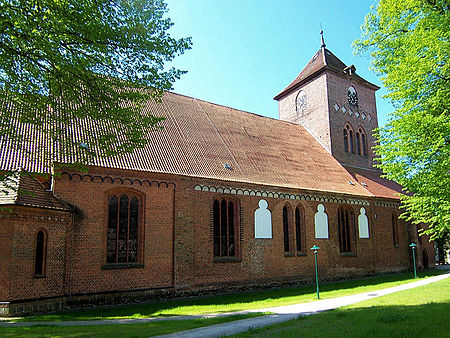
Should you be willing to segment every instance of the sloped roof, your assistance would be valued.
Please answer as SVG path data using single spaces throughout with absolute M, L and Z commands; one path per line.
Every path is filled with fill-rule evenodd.
M 345 166 L 348 172 L 356 179 L 358 183 L 362 184 L 369 193 L 374 196 L 379 197 L 394 199 L 399 199 L 398 193 L 406 193 L 402 191 L 402 186 L 393 181 L 388 180 L 382 177 L 381 176 L 381 172 L 376 170 L 372 170 L 347 166 Z
M 326 70 L 330 70 L 340 74 L 346 75 L 344 71 L 346 65 L 330 51 L 325 48 L 320 48 L 298 75 L 284 90 L 274 97 L 275 100 L 278 100 L 293 90 L 297 88 L 309 80 L 316 75 Z M 379 87 L 367 81 L 355 73 L 351 75 L 353 79 L 366 84 L 376 89 L 379 89 Z
M 157 172 L 273 186 L 365 196 L 372 195 L 359 184 L 351 185 L 352 176 L 300 125 L 261 116 L 169 92 L 165 94 L 161 103 L 148 101 L 144 108 L 143 114 L 151 114 L 167 118 L 161 124 L 164 129 L 147 134 L 150 143 L 144 148 L 122 156 L 95 159 L 91 164 L 96 166 L 152 172 Z M 30 161 L 5 142 L 0 142 L 0 169 L 15 169 L 11 166 L 19 166 L 30 172 L 49 172 L 40 161 L 34 160 Z M 36 135 L 36 142 L 29 146 L 35 154 L 34 159 L 45 158 L 38 154 L 45 147 L 44 138 L 29 125 L 20 125 L 24 132 Z M 69 134 L 78 142 L 84 142 L 81 132 L 75 131 Z M 82 128 L 86 125 L 81 123 L 79 127 L 72 123 L 71 128 Z M 60 161 L 56 153 L 54 159 Z
M 4 182 L 0 182 L 0 205 L 17 205 L 62 210 L 70 210 L 70 208 L 60 201 L 50 192 L 45 189 L 37 180 L 30 176 L 30 174 L 21 171 L 17 177 L 12 177 L 6 181 L 8 184 Z

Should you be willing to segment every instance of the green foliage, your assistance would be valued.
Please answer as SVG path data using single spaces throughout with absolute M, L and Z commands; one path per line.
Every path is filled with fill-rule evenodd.
M 388 178 L 400 183 L 405 189 L 405 194 L 401 196 L 405 212 L 404 217 L 418 224 L 423 222 L 430 226 L 424 231 L 436 238 L 446 229 L 450 228 L 450 68 L 449 60 L 450 52 L 450 3 L 446 0 L 406 0 L 401 2 L 393 0 L 380 0 L 372 12 L 367 15 L 362 30 L 362 39 L 354 42 L 358 52 L 370 51 L 372 58 L 372 66 L 389 92 L 386 96 L 392 101 L 396 109 L 387 125 L 378 131 L 379 144 L 375 150 L 380 157 L 379 166 Z
M 161 118 L 142 113 L 143 103 L 150 99 L 158 99 L 185 72 L 174 68 L 165 71 L 164 65 L 176 56 L 191 48 L 191 38 L 174 39 L 167 33 L 173 22 L 165 16 L 167 9 L 164 0 L 5 0 L 0 2 L 0 138 L 4 137 L 17 142 L 26 140 L 12 120 L 31 124 L 46 136 L 49 146 L 59 153 L 67 151 L 72 155 L 75 151 L 89 155 L 96 153 L 104 156 L 128 152 L 147 143 L 146 135 L 156 128 Z M 64 132 L 73 125 L 82 124 L 82 142 Z

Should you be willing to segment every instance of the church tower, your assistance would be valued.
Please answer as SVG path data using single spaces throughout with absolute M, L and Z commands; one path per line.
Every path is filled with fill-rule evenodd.
M 329 152 L 341 163 L 345 165 L 371 169 L 373 165 L 374 154 L 372 148 L 375 144 L 373 134 L 374 129 L 378 128 L 375 94 L 379 87 L 365 80 L 356 73 L 355 65 L 347 66 L 326 48 L 322 35 L 321 47 L 299 74 L 285 89 L 274 98 L 279 103 L 279 116 L 281 120 L 300 124 Z

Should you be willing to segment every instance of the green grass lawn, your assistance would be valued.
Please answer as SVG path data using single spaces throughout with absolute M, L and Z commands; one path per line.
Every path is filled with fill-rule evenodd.
M 309 316 L 303 317 L 263 329 L 253 330 L 233 337 L 372 337 L 442 337 L 450 337 L 450 278 L 424 286 L 380 297 L 338 309 Z
M 143 304 L 97 308 L 64 312 L 57 314 L 28 317 L 21 320 L 28 321 L 48 321 L 81 320 L 136 318 L 172 316 L 230 312 L 279 306 L 312 301 L 316 301 L 315 285 L 299 287 L 265 290 L 261 291 L 190 299 L 176 300 Z M 414 281 L 411 273 L 403 273 L 372 278 L 324 284 L 320 286 L 320 295 L 322 299 L 343 296 L 390 287 Z M 423 278 L 442 273 L 442 271 L 434 270 L 419 272 L 419 277 Z
M 172 333 L 175 332 L 232 321 L 259 316 L 262 314 L 245 314 L 247 315 L 232 316 L 219 318 L 187 320 L 172 320 L 138 324 L 124 324 L 102 325 L 76 326 L 60 326 L 38 325 L 30 327 L 9 327 L 11 328 L 0 327 L 0 336 L 3 337 L 146 337 Z

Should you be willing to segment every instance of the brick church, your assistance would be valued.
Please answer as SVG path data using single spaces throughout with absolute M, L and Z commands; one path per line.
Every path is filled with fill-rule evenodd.
M 325 280 L 412 269 L 411 241 L 417 243 L 417 261 L 420 268 L 434 265 L 434 249 L 427 237 L 418 237 L 417 228 L 401 219 L 397 194 L 402 189 L 396 183 L 383 179 L 374 167 L 373 130 L 378 127 L 375 94 L 378 87 L 360 77 L 353 66 L 347 66 L 323 45 L 296 78 L 274 98 L 279 102 L 279 120 L 265 117 L 170 92 L 165 94 L 161 103 L 149 101 L 142 112 L 164 117 L 161 130 L 150 133 L 148 146 L 121 157 L 95 159 L 87 173 L 61 169 L 56 175 L 40 161 L 24 157 L 5 140 L 1 140 L 0 170 L 22 169 L 13 189 L 3 188 L 0 192 L 0 307 L 0 313 L 11 314 L 50 310 L 87 303 L 115 303 L 126 297 L 153 297 L 159 294 L 172 295 L 241 286 L 312 282 L 314 278 L 314 255 L 310 248 L 318 244 L 319 277 Z M 19 127 L 36 140 L 27 146 L 35 152 L 46 145 L 31 126 L 20 123 Z M 35 179 L 27 173 L 43 173 L 47 179 Z

